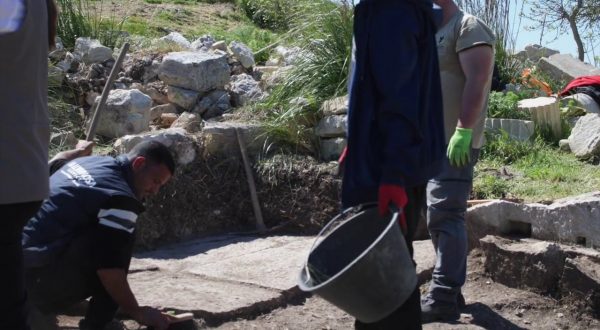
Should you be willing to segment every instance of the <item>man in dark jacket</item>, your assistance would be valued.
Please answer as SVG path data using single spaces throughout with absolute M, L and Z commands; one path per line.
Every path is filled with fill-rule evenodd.
M 165 146 L 155 141 L 140 143 L 127 154 L 116 158 L 97 156 L 83 157 L 68 161 L 69 157 L 53 160 L 64 164 L 50 164 L 56 171 L 50 178 L 50 197 L 45 200 L 37 214 L 28 222 L 24 230 L 22 240 L 26 272 L 25 280 L 31 303 L 35 307 L 34 314 L 56 313 L 91 296 L 90 304 L 85 317 L 80 324 L 81 329 L 103 329 L 113 318 L 119 307 L 140 323 L 165 330 L 169 323 L 169 317 L 152 307 L 139 306 L 127 282 L 127 273 L 133 248 L 137 216 L 144 211 L 143 199 L 156 193 L 172 176 L 175 165 L 171 154 Z M 34 329 L 48 326 L 32 322 Z
M 349 85 L 350 91 L 348 126 L 348 146 L 344 164 L 342 203 L 344 208 L 368 202 L 378 201 L 380 214 L 386 214 L 391 203 L 403 210 L 401 223 L 409 250 L 412 256 L 412 242 L 420 211 L 424 205 L 426 182 L 438 172 L 445 154 L 442 100 L 438 62 L 434 37 L 436 32 L 432 1 L 363 0 L 356 7 L 354 22 L 354 37 L 355 41 L 354 64 Z M 419 288 L 415 287 L 413 293 L 403 305 L 390 315 L 379 322 L 366 324 L 356 320 L 356 329 L 421 329 Z

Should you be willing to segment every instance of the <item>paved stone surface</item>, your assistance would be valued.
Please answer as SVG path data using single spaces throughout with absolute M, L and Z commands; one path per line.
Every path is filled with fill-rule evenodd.
M 264 237 L 223 235 L 181 243 L 150 252 L 137 254 L 132 261 L 129 278 L 133 291 L 141 304 L 158 305 L 170 309 L 193 312 L 200 317 L 223 318 L 234 317 L 253 312 L 258 309 L 275 308 L 286 304 L 290 297 L 301 295 L 296 285 L 298 275 L 315 237 L 297 236 L 278 236 Z M 430 278 L 435 256 L 431 241 L 414 241 L 417 270 L 421 283 Z

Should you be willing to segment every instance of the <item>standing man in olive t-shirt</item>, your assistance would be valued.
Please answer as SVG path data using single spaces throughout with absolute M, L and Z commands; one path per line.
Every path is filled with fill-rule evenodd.
M 441 27 L 436 34 L 436 39 L 439 59 L 443 99 L 447 157 L 441 173 L 429 181 L 427 187 L 427 222 L 437 256 L 436 263 L 428 293 L 424 298 L 421 305 L 423 322 L 442 320 L 455 320 L 459 318 L 459 305 L 464 305 L 461 289 L 466 279 L 467 239 L 464 219 L 473 179 L 473 169 L 478 159 L 479 151 L 483 144 L 483 133 L 493 69 L 495 37 L 493 31 L 477 18 L 461 11 L 453 0 L 434 0 L 443 10 L 443 19 Z
M 48 195 L 48 165 L 49 123 L 47 103 L 47 89 L 48 51 L 54 44 L 57 14 L 56 6 L 53 0 L 0 0 L 0 181 L 0 290 L 2 297 L 0 301 L 0 329 L 22 330 L 27 328 L 25 303 L 26 297 L 23 280 L 23 259 L 21 243 L 21 234 L 23 226 L 28 219 L 35 214 L 41 203 Z

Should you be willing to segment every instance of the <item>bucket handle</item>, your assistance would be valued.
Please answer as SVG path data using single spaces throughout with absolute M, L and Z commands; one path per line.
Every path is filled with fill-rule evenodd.
M 317 239 L 314 240 L 309 250 L 309 252 L 304 265 L 304 269 L 306 274 L 306 280 L 308 283 L 311 279 L 310 272 L 308 268 L 308 260 L 311 254 L 314 250 L 318 242 L 322 242 L 322 239 L 320 239 L 334 224 L 338 225 L 333 229 L 335 229 L 342 223 L 339 219 L 344 219 L 346 214 L 353 212 L 357 213 L 371 207 L 375 207 L 378 205 L 377 202 L 369 202 L 346 208 L 339 214 L 335 217 L 327 224 L 321 230 L 317 236 Z M 390 209 L 391 213 L 396 213 L 400 211 L 395 207 Z

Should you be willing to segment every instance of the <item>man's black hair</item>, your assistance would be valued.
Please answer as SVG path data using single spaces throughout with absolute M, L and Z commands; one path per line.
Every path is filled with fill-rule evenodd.
M 151 140 L 139 143 L 134 147 L 132 149 L 127 155 L 130 160 L 135 158 L 141 156 L 145 158 L 149 161 L 156 164 L 164 164 L 168 169 L 172 176 L 175 171 L 175 162 L 172 154 L 166 146 L 158 141 Z

